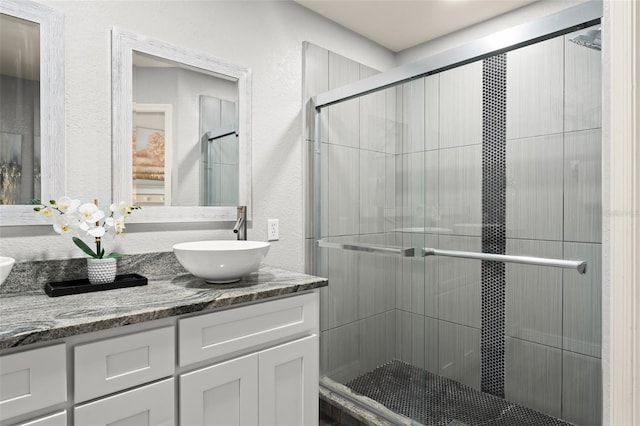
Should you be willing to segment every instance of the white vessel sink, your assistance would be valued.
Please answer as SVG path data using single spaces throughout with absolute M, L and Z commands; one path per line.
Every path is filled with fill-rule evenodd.
M 270 244 L 266 242 L 237 240 L 210 240 L 175 244 L 173 248 L 175 255 L 184 268 L 196 277 L 202 278 L 211 283 L 232 283 L 240 280 L 242 276 L 257 270 L 269 251 Z
M 0 285 L 3 283 L 9 274 L 15 262 L 15 259 L 8 257 L 0 256 Z

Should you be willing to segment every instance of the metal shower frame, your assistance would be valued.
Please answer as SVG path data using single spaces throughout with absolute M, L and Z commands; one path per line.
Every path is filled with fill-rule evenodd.
M 321 119 L 322 109 L 335 104 L 399 85 L 413 80 L 473 62 L 488 57 L 598 24 L 603 16 L 603 5 L 601 0 L 591 0 L 548 16 L 492 34 L 474 41 L 412 63 L 400 66 L 390 70 L 314 96 L 311 100 L 311 105 L 315 109 L 314 162 L 314 191 L 313 198 L 314 222 L 313 227 L 316 248 L 322 239 L 321 216 L 322 209 L 321 178 Z M 580 273 L 584 273 L 584 265 L 575 263 L 568 266 L 577 268 Z M 316 250 L 316 266 L 321 265 L 320 250 Z M 328 247 L 327 242 L 322 242 Z
M 321 146 L 321 116 L 323 108 L 345 101 L 382 90 L 449 69 L 575 31 L 599 24 L 603 15 L 603 0 L 590 0 L 562 11 L 530 22 L 501 31 L 440 53 L 317 95 L 311 98 L 311 105 L 315 110 L 313 197 L 314 222 L 313 226 L 316 273 L 321 263 L 321 253 L 320 246 L 332 248 L 348 248 L 322 240 Z M 373 248 L 358 244 L 357 247 L 347 247 L 352 250 L 382 252 L 407 256 L 415 255 L 412 249 L 410 254 L 404 249 Z M 364 404 L 354 397 L 331 387 L 321 380 L 320 386 L 359 406 Z M 582 261 L 560 261 L 561 264 L 547 265 L 576 268 L 582 274 L 586 266 Z M 461 252 L 436 253 L 431 248 L 423 248 L 422 255 L 452 255 L 459 256 Z M 387 414 L 371 407 L 366 408 L 387 419 Z M 534 263 L 524 262 L 520 259 L 510 260 L 520 263 Z M 469 257 L 469 253 L 464 252 L 462 257 Z M 540 259 L 536 257 L 535 261 L 539 264 Z

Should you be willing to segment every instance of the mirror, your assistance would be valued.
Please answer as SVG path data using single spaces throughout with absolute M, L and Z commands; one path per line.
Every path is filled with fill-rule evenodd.
M 63 32 L 62 13 L 34 2 L 7 0 L 0 3 L 0 91 L 1 95 L 0 134 L 0 226 L 42 224 L 32 213 L 30 202 L 33 198 L 50 199 L 64 194 L 65 182 L 64 145 L 64 111 Z
M 251 180 L 250 70 L 190 49 L 180 47 L 144 36 L 114 28 L 112 32 L 113 146 L 113 199 L 134 202 L 144 207 L 133 222 L 192 222 L 236 219 L 238 205 L 246 205 L 250 218 Z

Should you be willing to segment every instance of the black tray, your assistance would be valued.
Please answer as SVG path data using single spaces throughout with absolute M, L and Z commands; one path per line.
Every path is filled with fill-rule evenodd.
M 126 274 L 122 275 L 117 275 L 114 282 L 105 284 L 91 284 L 88 279 L 82 279 L 58 282 L 51 282 L 46 284 L 44 289 L 46 294 L 51 297 L 56 297 L 60 296 L 100 291 L 122 288 L 147 285 L 149 279 L 138 274 Z

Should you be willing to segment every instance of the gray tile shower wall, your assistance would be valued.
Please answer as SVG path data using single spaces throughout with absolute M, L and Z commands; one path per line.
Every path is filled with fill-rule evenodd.
M 602 167 L 601 128 L 564 133 L 564 240 L 569 241 L 601 243 L 602 227 L 602 200 L 601 171 Z
M 588 266 L 585 276 L 570 270 L 512 264 L 504 267 L 504 392 L 507 399 L 581 425 L 600 425 L 601 397 L 598 390 L 601 382 L 601 196 L 600 53 L 569 42 L 573 33 L 506 53 L 506 120 L 504 213 L 506 254 L 587 260 Z M 322 132 L 322 236 L 333 241 L 355 241 L 388 245 L 482 251 L 483 183 L 483 61 L 477 61 L 323 110 L 323 123 L 332 129 Z M 482 313 L 494 307 L 481 304 L 482 261 L 438 257 L 403 259 L 322 248 L 322 264 L 316 274 L 330 277 L 331 288 L 321 289 L 322 373 L 341 382 L 365 373 L 377 364 L 396 358 L 479 389 L 481 385 Z M 375 72 L 307 42 L 304 53 L 306 94 L 312 95 Z M 310 269 L 316 261 L 312 225 L 312 196 L 308 196 L 307 258 Z M 308 166 L 306 193 L 313 192 L 313 169 Z M 310 131 L 307 142 L 312 157 L 314 133 Z
M 558 37 L 508 52 L 507 59 L 507 139 L 510 140 L 562 133 L 564 120 L 563 116 L 564 44 L 564 37 Z
M 563 271 L 557 268 L 546 268 L 512 263 L 506 265 L 506 335 L 515 338 L 556 348 L 562 349 L 562 315 Z M 513 239 L 509 238 L 507 242 L 507 254 L 514 255 L 526 255 L 555 258 L 563 258 L 563 249 L 561 241 L 553 241 Z
M 599 425 L 601 421 L 601 274 L 601 195 L 600 52 L 569 42 L 576 32 L 508 53 L 507 213 L 508 253 L 584 260 L 588 262 L 587 273 L 582 275 L 570 270 L 552 270 L 543 267 L 507 265 L 507 327 L 506 398 L 581 425 Z M 537 360 L 524 364 L 516 358 L 523 347 L 531 354 L 538 354 Z M 561 380 L 542 374 L 541 361 L 547 363 L 549 369 L 561 371 Z M 561 394 L 557 402 L 542 397 Z
M 563 240 L 563 133 L 556 134 L 507 140 L 507 186 L 506 190 L 507 210 L 507 238 L 550 240 Z
M 337 242 L 357 242 L 395 245 L 401 239 L 396 230 L 398 218 L 398 187 L 402 187 L 402 177 L 397 174 L 396 153 L 400 152 L 403 128 L 395 116 L 396 104 L 402 101 L 402 97 L 396 95 L 396 88 L 330 107 L 323 115 L 322 128 L 322 237 Z M 321 371 L 340 381 L 351 379 L 365 371 L 396 357 L 396 275 L 401 273 L 399 260 L 378 255 L 323 249 L 322 262 L 318 273 L 328 277 L 334 286 L 332 291 L 321 289 Z M 377 71 L 309 43 L 304 43 L 305 93 L 310 96 L 377 73 Z M 313 175 L 314 135 L 311 114 L 307 114 L 307 140 L 309 156 L 306 160 L 307 197 L 306 258 L 315 265 L 316 260 L 312 221 L 314 212 L 312 190 Z
M 441 149 L 482 144 L 482 110 L 483 100 L 482 61 L 477 61 L 470 64 L 465 65 L 440 73 L 439 107 L 440 115 L 438 132 L 439 136 L 439 144 L 434 145 L 434 149 Z
M 562 417 L 562 350 L 548 346 L 528 342 L 528 341 L 515 338 L 506 337 L 505 364 L 505 394 L 509 395 L 508 399 L 555 417 Z

